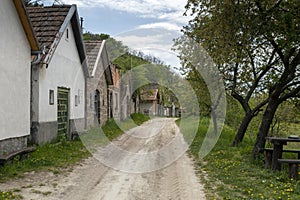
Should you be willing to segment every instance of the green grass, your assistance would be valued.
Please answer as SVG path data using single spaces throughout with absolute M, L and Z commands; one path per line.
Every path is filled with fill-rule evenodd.
M 27 159 L 19 161 L 16 158 L 11 165 L 11 163 L 7 163 L 4 167 L 0 167 L 0 181 L 4 181 L 8 178 L 18 177 L 22 177 L 24 172 L 33 171 L 49 170 L 54 171 L 59 171 L 60 168 L 64 168 L 77 162 L 91 155 L 90 154 L 80 141 L 71 141 L 73 142 L 63 140 L 57 143 L 47 144 L 37 147 L 37 150 L 29 155 Z
M 0 200 L 4 200 L 17 199 L 23 199 L 23 197 L 14 193 L 14 191 L 1 192 L 0 190 Z
M 150 119 L 150 117 L 139 113 L 133 113 L 135 114 L 131 114 L 131 119 L 127 119 L 123 121 L 117 122 L 117 123 L 113 120 L 109 120 L 102 128 L 102 129 L 106 136 L 110 141 L 115 138 L 122 134 L 123 134 L 123 132 L 140 125 Z
M 116 138 L 122 134 L 126 131 L 130 129 L 140 125 L 146 121 L 147 121 L 151 118 L 150 117 L 137 113 L 133 113 L 135 114 L 131 114 L 131 119 L 125 119 L 127 120 L 117 122 L 112 119 L 108 120 L 102 127 L 94 127 L 86 133 L 80 136 L 81 140 L 89 151 L 93 151 L 98 147 L 104 146 L 108 144 L 115 138 Z
M 300 199 L 300 181 L 290 180 L 287 176 L 287 170 L 286 168 L 279 172 L 274 172 L 264 168 L 263 161 L 263 155 L 259 161 L 252 160 L 252 156 L 253 138 L 249 137 L 245 138 L 242 144 L 237 147 L 230 147 L 235 134 L 235 130 L 225 125 L 221 135 L 216 145 L 210 153 L 203 159 L 198 159 L 198 154 L 207 130 L 208 124 L 208 120 L 202 120 L 199 124 L 199 129 L 190 147 L 190 153 L 196 161 L 202 180 L 205 184 L 208 199 Z M 181 131 L 185 131 L 184 136 L 189 138 L 189 132 L 188 127 L 193 124 L 198 123 L 196 120 L 189 120 Z
M 151 117 L 138 113 L 134 113 L 130 115 L 132 116 L 131 117 L 134 122 L 138 125 L 140 125 L 145 122 L 151 119 L 149 118 Z

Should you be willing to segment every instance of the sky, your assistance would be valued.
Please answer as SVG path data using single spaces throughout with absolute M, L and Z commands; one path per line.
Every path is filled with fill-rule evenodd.
M 79 14 L 84 20 L 83 26 L 85 31 L 88 31 L 94 33 L 105 33 L 110 35 L 117 40 L 121 41 L 131 49 L 141 51 L 159 58 L 167 64 L 173 67 L 180 67 L 180 62 L 175 52 L 171 50 L 173 43 L 173 39 L 179 37 L 182 33 L 179 31 L 189 22 L 189 17 L 183 16 L 187 0 L 61 0 L 59 1 L 65 4 L 77 4 Z M 43 3 L 46 5 L 52 4 L 55 0 L 47 0 Z

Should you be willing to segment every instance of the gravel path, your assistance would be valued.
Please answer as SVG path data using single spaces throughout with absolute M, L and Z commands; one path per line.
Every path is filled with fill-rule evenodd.
M 166 119 L 165 118 L 151 120 L 139 127 L 132 129 L 128 133 L 123 135 L 113 142 L 113 146 L 124 150 L 131 153 L 120 154 L 110 145 L 99 150 L 98 154 L 69 169 L 66 169 L 63 173 L 53 174 L 53 172 L 27 173 L 23 179 L 12 180 L 5 183 L 0 183 L 1 190 L 15 190 L 17 194 L 21 194 L 25 199 L 46 200 L 153 200 L 200 200 L 205 198 L 203 185 L 199 182 L 199 178 L 196 177 L 192 161 L 185 153 L 175 160 L 179 151 L 186 147 L 185 145 L 177 149 L 173 148 L 166 150 L 162 153 L 155 153 L 172 142 L 183 144 L 183 139 L 173 119 Z M 113 168 L 105 166 L 100 161 L 103 157 L 108 158 L 114 158 L 111 162 L 107 162 L 108 165 L 114 164 Z M 146 154 L 155 152 L 151 157 L 147 157 Z M 140 173 L 144 171 L 148 173 Z M 132 173 L 135 171 L 139 173 Z

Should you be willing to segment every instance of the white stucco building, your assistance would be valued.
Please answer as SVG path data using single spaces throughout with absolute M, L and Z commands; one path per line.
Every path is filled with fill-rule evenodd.
M 37 7 L 28 7 L 27 10 L 38 40 L 41 46 L 45 46 L 45 54 L 40 63 L 32 66 L 32 78 L 31 82 L 32 88 L 31 105 L 31 138 L 34 143 L 41 144 L 45 142 L 49 142 L 57 138 L 58 135 L 67 135 L 69 138 L 74 131 L 81 131 L 85 128 L 86 94 L 86 77 L 88 77 L 86 61 L 86 57 L 78 15 L 76 6 L 63 5 L 65 6 Z
M 139 112 L 146 115 L 157 116 L 161 114 L 160 108 L 161 109 L 160 101 L 160 97 L 159 90 L 157 89 L 145 89 L 140 92 L 139 106 Z
M 0 97 L 1 102 L 0 107 L 0 154 L 7 153 L 23 148 L 27 146 L 27 140 L 30 133 L 30 80 L 31 56 L 31 51 L 38 51 L 38 44 L 35 38 L 29 21 L 26 15 L 25 9 L 21 0 L 2 0 L 0 8 L 0 47 L 1 51 L 0 56 L 1 61 L 0 66 L 1 71 L 0 76 L 0 86 L 1 90 Z

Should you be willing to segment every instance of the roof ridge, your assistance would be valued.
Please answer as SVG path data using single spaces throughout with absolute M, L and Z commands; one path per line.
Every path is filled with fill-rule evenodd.
M 45 8 L 52 7 L 56 8 L 65 7 L 72 7 L 72 4 L 65 4 L 61 5 L 57 5 L 47 6 L 42 6 Z
M 88 43 L 101 43 L 105 40 L 86 40 L 83 42 Z

